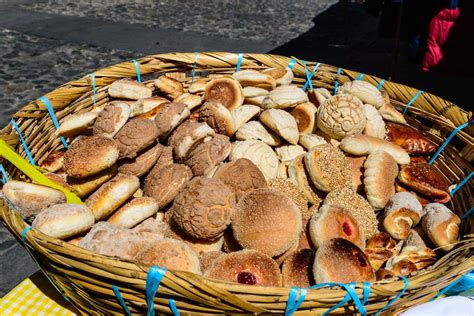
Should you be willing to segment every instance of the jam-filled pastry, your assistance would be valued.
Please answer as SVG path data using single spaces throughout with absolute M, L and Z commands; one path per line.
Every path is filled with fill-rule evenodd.
M 411 127 L 404 125 L 396 123 L 390 122 L 386 122 L 386 140 L 394 143 L 400 146 L 404 149 L 410 154 L 427 154 L 435 151 L 436 147 L 434 143 L 415 129 Z
M 402 167 L 398 177 L 401 183 L 406 185 L 434 202 L 445 203 L 450 200 L 450 195 L 448 191 L 449 184 L 440 173 L 435 170 L 430 164 L 410 164 Z

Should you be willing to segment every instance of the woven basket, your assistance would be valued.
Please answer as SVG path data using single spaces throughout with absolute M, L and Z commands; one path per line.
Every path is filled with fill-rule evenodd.
M 123 314 L 124 311 L 110 285 L 116 285 L 131 312 L 141 314 L 147 312 L 146 289 L 147 273 L 150 267 L 133 262 L 115 259 L 95 254 L 57 239 L 49 237 L 32 229 L 25 234 L 25 246 L 57 289 L 84 314 Z M 168 300 L 173 298 L 180 313 L 211 314 L 223 314 L 285 313 L 291 288 L 277 287 L 254 287 L 209 280 L 199 275 L 171 270 L 166 273 L 154 298 L 155 310 L 159 313 L 171 313 Z M 433 266 L 410 277 L 407 290 L 403 292 L 404 280 L 377 282 L 371 284 L 370 295 L 365 304 L 366 313 L 376 313 L 392 301 L 383 312 L 390 314 L 404 310 L 414 305 L 429 301 L 442 289 L 467 273 L 474 265 L 472 251 L 474 247 L 474 216 L 464 220 L 461 225 L 461 241 L 451 252 L 442 255 Z M 197 56 L 193 53 L 171 53 L 145 57 L 138 60 L 139 70 L 145 85 L 153 86 L 151 79 L 163 74 L 176 78 L 188 86 L 192 79 L 217 74 L 232 73 L 239 62 L 240 69 L 262 69 L 272 67 L 287 67 L 291 59 L 287 57 L 264 54 L 244 54 L 243 58 L 231 53 L 201 53 Z M 94 96 L 98 105 L 108 102 L 107 87 L 117 79 L 137 76 L 134 62 L 126 62 L 95 71 L 95 97 L 92 88 L 91 75 L 65 84 L 45 95 L 52 103 L 59 122 L 72 113 L 87 111 L 93 106 Z M 454 129 L 471 119 L 471 115 L 454 104 L 429 93 L 422 93 L 409 107 L 406 116 L 408 122 L 422 131 L 439 147 Z M 54 134 L 55 129 L 43 102 L 33 101 L 16 113 L 14 117 L 36 162 L 41 163 L 52 151 L 62 148 L 61 142 Z M 460 130 L 436 160 L 434 165 L 452 184 L 457 184 L 473 171 L 471 164 L 474 157 L 473 125 Z M 341 286 L 308 290 L 305 300 L 295 313 L 313 315 L 323 313 L 344 299 L 347 293 Z M 321 64 L 312 78 L 313 87 L 324 87 L 332 90 L 336 81 L 341 84 L 359 77 L 360 73 L 343 69 L 337 74 L 338 67 Z M 456 192 L 447 206 L 461 216 L 473 206 L 474 187 L 471 180 Z M 402 109 L 419 90 L 391 82 L 385 82 L 383 86 L 395 106 Z M 11 232 L 19 238 L 28 224 L 12 209 L 0 203 L 0 216 Z M 297 61 L 293 69 L 295 76 L 294 83 L 301 86 L 316 63 Z M 0 136 L 25 157 L 25 152 L 14 129 L 10 124 L 0 131 Z M 350 300 L 346 304 L 333 310 L 333 314 L 357 313 L 356 305 Z M 4 161 L 11 178 L 24 179 L 24 175 Z M 362 79 L 377 86 L 382 79 L 366 74 Z M 355 291 L 360 298 L 363 294 L 363 284 L 357 284 Z M 399 293 L 404 293 L 398 299 L 394 300 Z

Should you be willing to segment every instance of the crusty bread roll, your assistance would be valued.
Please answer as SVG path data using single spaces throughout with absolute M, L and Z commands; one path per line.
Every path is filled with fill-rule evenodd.
M 129 104 L 130 110 L 130 117 L 133 117 L 145 114 L 152 111 L 161 105 L 165 103 L 169 103 L 169 100 L 160 96 L 152 96 L 152 97 L 140 99 L 133 103 Z M 116 102 L 120 102 L 118 101 L 113 101 Z
M 177 80 L 172 78 L 165 75 L 163 75 L 156 79 L 155 78 L 154 84 L 157 89 L 163 94 L 170 99 L 173 100 L 183 94 L 185 91 L 183 86 L 182 83 Z
M 154 122 L 142 117 L 136 117 L 127 122 L 118 133 L 114 136 L 114 140 L 117 142 L 121 158 L 135 158 L 138 152 L 147 147 L 155 142 L 158 136 L 158 130 Z
M 76 178 L 85 178 L 96 174 L 112 166 L 118 160 L 119 154 L 119 149 L 116 142 L 114 140 L 100 136 L 82 136 L 70 145 L 64 156 L 64 169 L 69 176 Z
M 353 136 L 348 136 L 343 139 L 342 140 L 339 147 L 346 152 L 355 155 L 360 156 L 367 155 L 378 150 L 382 150 L 393 156 L 397 163 L 402 165 L 410 163 L 410 157 L 404 149 L 397 145 L 381 139 L 374 137 L 366 135 L 355 135 Z
M 380 113 L 384 120 L 402 124 L 407 124 L 407 123 L 403 115 L 403 114 L 396 110 L 394 106 L 389 103 L 385 102 L 383 106 L 378 109 Z
M 315 284 L 312 268 L 315 256 L 315 251 L 312 249 L 301 249 L 291 253 L 283 263 L 282 267 L 282 271 L 283 287 L 290 287 L 294 286 L 302 288 L 307 288 Z
M 93 129 L 93 134 L 99 136 L 113 138 L 118 132 L 126 123 L 130 116 L 130 107 L 126 103 L 122 102 L 115 102 L 112 104 L 108 104 L 99 114 L 94 124 Z
M 319 205 L 323 199 L 319 196 L 322 196 L 322 192 L 314 187 L 313 182 L 308 178 L 310 177 L 305 168 L 304 159 L 304 153 L 292 160 L 288 166 L 288 176 L 292 181 L 296 183 L 303 192 L 306 198 L 310 204 L 315 205 Z
M 291 115 L 295 118 L 298 128 L 300 134 L 309 134 L 313 133 L 316 127 L 316 117 L 317 109 L 314 104 L 310 102 L 306 102 L 298 105 L 291 111 Z
M 191 115 L 190 111 L 185 103 L 168 103 L 164 105 L 162 110 L 156 115 L 154 119 L 156 126 L 158 130 L 158 137 L 164 139 L 180 124 Z
M 422 220 L 422 225 L 425 232 L 436 246 L 441 248 L 442 250 L 447 251 L 451 250 L 454 246 L 459 236 L 459 226 L 461 222 L 458 216 L 442 204 L 436 203 L 429 203 L 424 210 L 425 214 Z
M 190 86 L 189 84 L 188 91 L 191 93 L 195 94 L 204 93 L 207 84 L 210 80 L 209 76 L 204 78 L 202 78 L 196 79 Z
M 268 90 L 265 89 L 252 86 L 248 86 L 243 88 L 244 100 L 245 103 L 255 105 L 260 107 L 263 102 L 263 101 L 268 94 Z
M 360 99 L 364 103 L 369 104 L 373 106 L 378 109 L 386 103 L 383 97 L 381 92 L 373 85 L 368 82 L 361 80 L 353 80 L 346 83 L 339 87 L 337 94 L 349 94 L 355 96 Z
M 159 207 L 158 202 L 154 199 L 149 197 L 133 198 L 131 201 L 124 205 L 113 214 L 107 221 L 112 224 L 128 228 L 132 228 L 139 223 L 152 216 L 158 211 Z
M 234 237 L 243 248 L 253 249 L 272 257 L 280 255 L 287 250 L 298 241 L 302 228 L 302 221 L 298 206 L 294 203 L 292 199 L 279 191 L 274 189 L 256 189 L 243 196 L 239 201 L 232 215 L 232 225 Z
M 99 113 L 98 111 L 92 111 L 76 114 L 72 114 L 66 117 L 59 127 L 56 132 L 57 135 L 66 137 L 70 137 L 75 135 L 80 134 L 88 130 L 94 123 Z
M 268 74 L 265 74 L 261 72 L 256 70 L 249 69 L 247 70 L 241 70 L 234 73 L 233 76 L 240 84 L 242 87 L 246 87 L 250 86 L 270 90 L 274 89 L 276 86 L 276 82 L 274 78 Z
M 201 274 L 201 272 L 198 255 L 192 248 L 182 241 L 166 238 L 152 243 L 137 253 L 137 254 L 133 259 L 139 262 L 152 266 L 158 266 L 173 270 L 182 271 L 186 271 L 198 274 Z
M 287 68 L 286 69 L 282 68 L 268 68 L 268 69 L 261 70 L 263 74 L 267 74 L 273 77 L 275 80 L 277 86 L 282 86 L 291 84 L 293 80 L 294 76 L 293 71 Z
M 232 191 L 224 183 L 217 179 L 201 177 L 196 177 L 188 182 L 182 191 L 176 197 L 173 204 L 173 219 L 187 235 L 197 238 L 208 239 L 214 239 L 222 236 L 223 233 L 230 223 L 231 215 L 235 207 L 235 197 Z
M 389 200 L 395 193 L 395 180 L 398 174 L 398 166 L 396 161 L 391 155 L 384 151 L 375 151 L 368 156 L 364 164 L 364 186 L 367 198 L 370 204 L 377 210 L 383 209 Z
M 282 162 L 289 161 L 290 161 L 299 156 L 305 153 L 305 151 L 302 146 L 296 145 L 285 145 L 287 146 L 282 146 L 275 148 L 275 150 L 279 158 Z
M 317 283 L 330 282 L 339 282 L 343 283 L 373 281 L 375 280 L 374 272 L 366 256 L 362 250 L 348 240 L 341 238 L 335 238 L 324 243 L 318 250 L 314 261 L 313 270 L 314 276 Z
M 163 167 L 154 173 L 150 173 L 148 177 L 146 178 L 143 191 L 145 195 L 154 198 L 159 203 L 160 207 L 164 207 L 174 200 L 177 194 L 183 189 L 185 185 L 192 177 L 192 171 L 188 166 L 181 164 L 174 164 L 174 163 Z
M 235 133 L 236 129 L 235 122 L 233 117 L 231 113 L 225 106 L 220 103 L 213 101 L 208 101 L 200 108 L 199 115 L 199 120 L 205 122 L 218 133 L 224 135 L 231 136 Z
M 205 122 L 194 122 L 190 120 L 187 120 L 176 128 L 169 138 L 167 144 L 173 148 L 174 155 L 177 161 L 184 161 L 187 157 L 188 153 L 196 146 L 203 141 L 206 137 L 215 135 L 215 131 Z
M 9 202 L 13 204 L 15 208 L 19 211 L 22 216 L 31 219 L 38 215 L 42 210 L 52 205 L 64 203 L 66 202 L 66 198 L 63 192 L 45 186 L 21 181 L 11 180 L 4 184 L 2 190 L 4 198 Z
M 314 147 L 304 155 L 304 159 L 305 165 L 308 172 L 315 187 L 324 192 L 329 192 L 338 188 L 350 185 L 352 180 L 352 175 L 350 162 L 348 160 L 340 150 L 328 144 L 322 144 Z
M 229 158 L 231 162 L 240 158 L 246 158 L 253 162 L 262 172 L 267 180 L 271 179 L 276 177 L 278 171 L 279 163 L 278 158 L 273 150 L 268 145 L 263 142 L 255 140 L 248 140 L 244 141 L 234 142 L 232 145 L 232 150 Z
M 280 136 L 291 144 L 297 144 L 299 139 L 298 125 L 294 117 L 286 111 L 278 109 L 268 109 L 263 112 L 260 116 L 260 121 Z
M 280 109 L 294 107 L 298 104 L 308 102 L 308 98 L 305 92 L 300 88 L 296 86 L 292 85 L 287 85 L 285 86 L 280 86 L 272 90 L 265 98 L 261 106 L 265 109 L 269 109 L 273 108 Z
M 108 93 L 111 97 L 135 100 L 138 100 L 142 98 L 147 98 L 152 96 L 152 89 L 141 83 L 128 79 L 122 79 L 114 82 L 110 85 L 108 89 Z
M 300 134 L 299 143 L 301 145 L 307 150 L 309 150 L 315 146 L 323 144 L 326 144 L 327 142 L 322 136 L 314 134 Z
M 226 107 L 230 111 L 232 111 L 238 107 L 243 104 L 244 98 L 241 84 L 236 80 L 231 77 L 225 76 L 214 79 L 207 83 L 205 90 L 204 101 L 212 101 L 220 103 Z
M 309 223 L 309 230 L 312 242 L 318 248 L 322 246 L 327 241 L 334 238 L 343 238 L 349 240 L 363 250 L 365 247 L 365 237 L 362 230 L 360 228 L 358 223 L 350 214 L 342 209 L 326 205 L 323 205 L 316 214 L 315 213 Z
M 206 271 L 205 276 L 209 278 L 247 285 L 264 286 L 281 286 L 282 279 L 279 267 L 273 259 L 266 255 L 257 251 L 246 249 L 219 256 L 213 263 L 210 268 Z
M 423 214 L 423 209 L 420 203 L 417 199 L 416 196 L 408 192 L 398 192 L 390 198 L 385 208 L 383 224 L 386 231 L 395 239 L 399 240 L 406 239 L 410 233 L 412 228 L 418 224 Z
M 234 118 L 235 126 L 236 130 L 238 130 L 253 117 L 260 113 L 261 108 L 257 106 L 249 104 L 245 104 L 238 107 L 231 112 Z
M 178 97 L 174 99 L 174 103 L 184 103 L 190 111 L 196 108 L 202 104 L 202 97 L 198 95 L 188 93 L 184 93 Z
M 188 157 L 184 163 L 189 166 L 192 170 L 194 176 L 200 176 L 206 174 L 209 170 L 213 168 L 226 159 L 229 155 L 231 151 L 232 147 L 231 143 L 228 137 L 220 134 L 217 134 L 209 140 L 204 142 L 200 144 L 189 153 Z
M 86 200 L 86 204 L 93 212 L 97 221 L 107 217 L 117 209 L 135 193 L 139 187 L 139 180 L 137 177 L 130 175 L 119 174 L 104 184 Z
M 237 200 L 238 200 L 248 192 L 258 188 L 267 188 L 267 183 L 264 175 L 260 170 L 253 162 L 245 158 L 240 158 L 234 161 L 220 165 L 214 174 L 213 177 L 220 180 L 234 192 Z
M 271 146 L 277 146 L 283 143 L 282 139 L 275 133 L 271 130 L 265 127 L 261 122 L 257 121 L 251 121 L 242 125 L 239 129 L 235 134 L 235 138 L 242 141 L 249 140 L 256 140 L 261 141 Z
M 45 170 L 53 173 L 58 171 L 63 168 L 64 160 L 64 156 L 65 152 L 63 151 L 53 151 L 40 163 L 40 167 Z
M 158 145 L 153 146 L 139 154 L 139 156 L 129 162 L 123 164 L 117 169 L 120 173 L 133 175 L 137 177 L 140 177 L 148 172 L 155 164 L 160 156 L 162 149 L 163 151 L 163 146 L 160 144 L 156 144 Z
M 90 209 L 84 205 L 70 204 L 56 204 L 45 209 L 36 217 L 32 224 L 33 228 L 49 236 L 61 239 L 64 239 L 88 231 L 94 224 L 95 220 L 94 215 Z
M 117 174 L 117 167 L 115 164 L 110 167 L 100 172 L 88 177 L 84 178 L 75 178 L 68 176 L 66 178 L 66 182 L 72 187 L 74 192 L 80 197 L 84 197 L 88 195 L 94 191 Z
M 369 104 L 364 104 L 363 106 L 366 118 L 366 124 L 364 129 L 363 134 L 375 137 L 377 138 L 384 139 L 385 135 L 385 123 L 382 117 L 377 109 L 373 106 Z

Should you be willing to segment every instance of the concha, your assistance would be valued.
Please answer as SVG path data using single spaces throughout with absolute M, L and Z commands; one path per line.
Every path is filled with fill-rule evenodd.
M 385 101 L 383 97 L 381 92 L 374 86 L 366 81 L 359 80 L 355 80 L 346 83 L 338 89 L 338 94 L 350 94 L 357 97 L 364 103 L 372 105 L 378 109 L 384 105 Z

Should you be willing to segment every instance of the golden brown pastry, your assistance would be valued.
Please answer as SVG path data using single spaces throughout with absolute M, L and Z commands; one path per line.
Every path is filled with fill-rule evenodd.
M 164 105 L 162 110 L 156 115 L 154 119 L 156 126 L 158 130 L 158 136 L 162 139 L 166 138 L 177 126 L 190 116 L 191 113 L 186 104 L 182 103 L 168 103 Z
M 270 129 L 266 127 L 259 121 L 251 121 L 246 123 L 236 132 L 235 137 L 238 140 L 258 140 L 263 142 L 271 146 L 278 146 L 282 144 L 283 140 L 274 132 Z
M 232 216 L 232 225 L 234 236 L 241 246 L 245 248 L 258 250 L 260 252 L 272 257 L 280 255 L 287 250 L 297 242 L 302 229 L 302 222 L 300 213 L 297 205 L 289 197 L 277 190 L 271 189 L 257 189 L 246 194 L 240 199 Z
M 315 146 L 323 144 L 326 144 L 327 142 L 322 136 L 314 134 L 300 134 L 299 143 L 301 145 L 307 150 L 311 149 Z
M 65 152 L 63 151 L 53 151 L 40 163 L 40 167 L 45 170 L 53 173 L 58 171 L 63 168 L 64 158 Z
M 120 102 L 114 102 L 116 103 L 106 105 L 103 110 L 99 113 L 97 118 L 93 126 L 93 134 L 99 136 L 113 138 L 126 123 L 130 116 L 130 107 L 126 103 Z
M 209 140 L 204 142 L 200 144 L 194 149 L 190 152 L 187 158 L 184 163 L 189 166 L 192 170 L 194 176 L 200 176 L 206 174 L 209 170 L 213 168 L 226 159 L 229 155 L 231 151 L 232 147 L 228 137 L 224 135 L 217 134 Z
M 305 153 L 305 151 L 302 146 L 296 145 L 285 145 L 287 146 L 282 146 L 275 148 L 275 150 L 279 158 L 282 162 L 288 162 Z
M 322 200 L 322 191 L 316 189 L 312 181 L 308 180 L 310 176 L 307 171 L 305 167 L 304 159 L 305 155 L 304 154 L 299 156 L 292 160 L 288 166 L 288 174 L 289 178 L 298 185 L 305 195 L 310 204 L 315 205 L 319 205 Z
M 378 270 L 375 273 L 376 277 L 376 281 L 382 281 L 389 280 L 396 277 L 394 273 L 392 271 L 383 268 Z
M 363 106 L 366 117 L 366 124 L 364 129 L 363 134 L 379 138 L 384 140 L 385 134 L 385 123 L 382 117 L 377 109 L 373 106 L 369 104 L 364 104 Z
M 384 151 L 377 151 L 370 154 L 367 158 L 364 164 L 364 186 L 367 198 L 370 204 L 377 210 L 383 209 L 389 200 L 395 193 L 395 180 L 398 174 L 398 166 L 396 160 L 391 155 Z
M 426 197 L 438 203 L 447 203 L 451 198 L 449 192 L 448 193 L 449 184 L 443 176 L 435 170 L 433 166 L 428 164 L 408 164 L 410 165 L 403 166 L 399 173 L 398 178 L 402 184 L 404 184 Z
M 249 86 L 256 87 L 268 90 L 273 90 L 276 86 L 276 82 L 274 78 L 269 74 L 265 74 L 256 70 L 248 69 L 250 70 L 241 70 L 233 74 L 233 78 L 235 78 L 239 82 L 242 87 L 246 87 Z
M 386 269 L 390 271 L 394 276 L 400 276 L 398 275 L 407 276 L 416 271 L 417 271 L 417 269 L 416 265 L 407 259 L 402 259 L 401 257 L 397 256 L 392 258 L 386 263 Z
M 137 253 L 133 258 L 136 261 L 152 266 L 158 266 L 179 271 L 186 271 L 198 274 L 201 274 L 200 265 L 198 255 L 192 248 L 182 241 L 166 238 L 149 244 Z
M 226 76 L 224 77 L 216 78 L 207 83 L 205 91 L 204 100 L 207 101 L 212 101 L 220 103 L 226 107 L 229 111 L 233 111 L 238 107 L 243 104 L 244 98 L 241 84 L 236 80 L 231 77 Z
M 458 216 L 455 214 L 444 205 L 437 203 L 432 203 L 425 206 L 424 210 L 425 214 L 422 220 L 422 225 L 425 232 L 436 246 L 445 251 L 449 251 L 454 247 L 454 243 L 459 239 L 459 226 L 461 222 Z
M 299 135 L 297 123 L 294 117 L 286 111 L 278 109 L 268 109 L 263 112 L 260 116 L 260 121 L 273 131 L 291 144 L 297 144 L 299 139 Z
M 184 188 L 186 184 L 192 177 L 192 170 L 186 165 L 174 163 L 163 167 L 155 172 L 149 174 L 145 181 L 143 190 L 145 195 L 154 198 L 159 204 L 160 208 L 164 207 L 174 200 L 177 195 Z
M 174 100 L 175 103 L 184 103 L 190 111 L 196 108 L 202 104 L 202 97 L 198 95 L 186 93 L 183 93 L 182 95 L 175 99 Z
M 304 158 L 306 169 L 308 172 L 315 187 L 324 192 L 329 192 L 338 188 L 350 185 L 352 180 L 351 167 L 348 159 L 344 156 L 343 152 L 329 144 L 324 144 L 313 147 L 310 151 L 305 154 Z
M 300 134 L 310 134 L 314 132 L 316 125 L 316 118 L 317 108 L 313 103 L 307 102 L 298 105 L 291 111 L 291 115 L 295 118 L 298 128 Z
M 78 113 L 67 116 L 61 124 L 58 130 L 54 133 L 58 135 L 58 136 L 69 137 L 87 132 L 94 124 L 96 119 L 99 114 L 99 111 L 90 111 L 88 112 Z
M 120 98 L 134 100 L 138 100 L 142 98 L 147 98 L 152 96 L 152 89 L 143 84 L 130 79 L 122 79 L 114 82 L 109 86 L 108 90 L 108 94 L 112 97 L 116 98 Z
M 254 105 L 248 104 L 243 104 L 232 111 L 232 115 L 233 115 L 236 127 L 236 130 L 238 130 L 253 117 L 260 113 L 260 107 Z
M 315 284 L 312 268 L 315 255 L 315 251 L 312 249 L 302 249 L 292 253 L 291 255 L 287 257 L 282 266 L 282 271 L 283 287 L 290 287 L 294 286 L 302 288 L 307 288 Z
M 147 147 L 155 142 L 158 136 L 158 129 L 153 121 L 140 117 L 136 117 L 127 122 L 113 138 L 117 142 L 121 158 L 135 158 L 138 152 Z
M 173 100 L 178 97 L 182 95 L 185 91 L 183 86 L 182 83 L 177 80 L 172 78 L 165 75 L 162 75 L 154 81 L 154 84 L 157 89 L 163 94 L 170 99 Z
M 403 114 L 398 111 L 397 110 L 393 105 L 387 102 L 386 101 L 384 105 L 383 106 L 379 108 L 379 112 L 385 121 L 393 122 L 403 124 L 407 124 L 406 120 L 403 115 Z
M 236 127 L 234 119 L 231 112 L 225 106 L 220 103 L 213 101 L 208 101 L 200 108 L 199 115 L 199 120 L 205 122 L 219 134 L 223 134 L 228 136 L 232 136 L 236 131 Z
M 394 143 L 400 146 L 404 149 L 410 154 L 420 155 L 427 154 L 434 152 L 436 148 L 435 144 L 428 139 L 415 129 L 411 127 L 404 125 L 391 122 L 386 122 L 386 140 Z
M 299 104 L 303 103 L 308 102 L 308 98 L 305 92 L 300 88 L 291 84 L 286 86 L 280 86 L 270 91 L 270 92 L 264 99 L 261 106 L 264 109 L 273 109 L 271 108 L 279 109 L 283 109 L 297 106 Z
M 129 104 L 131 110 L 130 117 L 133 117 L 149 113 L 160 107 L 165 103 L 170 103 L 168 102 L 170 101 L 165 98 L 158 96 L 151 96 L 153 97 L 139 99 L 135 102 L 131 104 Z M 119 101 L 114 101 L 117 102 L 121 102 Z
M 255 189 L 267 187 L 267 183 L 263 174 L 253 162 L 245 158 L 241 158 L 234 161 L 220 165 L 214 174 L 213 177 L 220 180 L 232 190 L 235 194 L 237 201 L 245 194 Z
M 397 259 L 395 260 L 402 260 L 406 259 L 416 265 L 417 270 L 420 270 L 432 265 L 436 260 L 436 253 L 432 250 L 426 247 L 410 246 L 404 246 Z
M 390 237 L 390 235 L 384 232 L 382 232 L 374 235 L 367 240 L 366 248 L 364 251 L 374 271 L 379 270 L 383 264 L 391 258 L 399 253 L 399 246 L 395 240 Z
M 105 137 L 97 136 L 82 136 L 70 145 L 64 156 L 64 168 L 68 176 L 76 178 L 85 178 L 96 174 L 112 166 L 117 160 L 119 156 L 119 148 L 114 140 Z
M 137 157 L 129 162 L 125 163 L 118 168 L 118 171 L 121 173 L 128 174 L 140 177 L 148 172 L 156 163 L 163 149 L 163 145 L 158 144 L 144 151 Z
M 326 241 L 317 251 L 313 266 L 313 272 L 317 283 L 330 282 L 340 282 L 344 283 L 355 282 L 370 282 L 375 280 L 374 272 L 366 256 L 362 250 L 348 240 L 341 238 L 337 238 Z
M 44 209 L 40 214 L 38 214 L 32 224 L 33 228 L 49 236 L 61 239 L 63 239 L 86 232 L 94 225 L 95 220 L 94 215 L 90 209 L 84 205 L 68 204 L 57 204 Z
M 146 219 L 154 215 L 158 211 L 159 207 L 158 203 L 155 199 L 148 197 L 141 197 L 139 198 L 134 198 L 119 209 L 108 219 L 108 222 L 118 226 L 126 227 L 127 228 L 131 228 L 135 226 Z
M 272 258 L 264 254 L 254 250 L 243 250 L 222 255 L 217 258 L 206 272 L 205 276 L 209 278 L 247 285 L 264 286 L 281 286 L 282 278 L 278 265 Z
M 411 232 L 411 228 L 417 225 L 420 221 L 423 214 L 423 208 L 415 196 L 407 192 L 398 192 L 388 202 L 385 208 L 383 224 L 386 231 L 395 239 L 399 240 L 406 239 Z
M 108 181 L 117 174 L 118 170 L 115 164 L 110 167 L 98 173 L 88 177 L 84 178 L 75 178 L 68 176 L 66 178 L 66 183 L 72 187 L 74 192 L 81 198 L 87 196 L 93 192 L 103 184 Z
M 269 91 L 265 89 L 252 86 L 248 86 L 243 88 L 244 99 L 244 103 L 249 104 L 256 105 L 260 107 L 262 105 L 263 101 L 267 95 L 268 95 Z
M 378 109 L 385 103 L 385 101 L 381 93 L 375 86 L 368 82 L 361 80 L 355 80 L 344 83 L 342 86 L 340 86 L 337 92 L 339 94 L 349 94 L 354 96 L 360 99 L 364 103 L 369 104 L 373 106 Z
M 313 215 L 309 225 L 309 229 L 312 242 L 318 248 L 322 246 L 327 241 L 334 238 L 343 238 L 349 240 L 363 250 L 365 247 L 365 238 L 356 220 L 347 212 L 342 209 L 326 205 L 323 205 L 318 212 Z
M 289 69 L 279 68 L 269 68 L 261 71 L 263 72 L 261 73 L 266 74 L 272 76 L 275 80 L 277 86 L 290 85 L 294 77 L 293 71 Z

